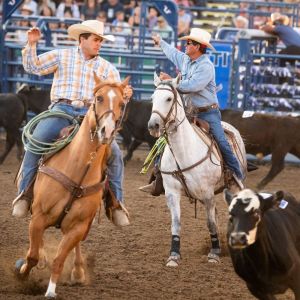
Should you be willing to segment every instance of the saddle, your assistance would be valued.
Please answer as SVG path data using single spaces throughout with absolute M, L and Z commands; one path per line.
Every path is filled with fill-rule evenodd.
M 224 164 L 224 161 L 220 150 L 209 131 L 210 129 L 209 123 L 196 117 L 192 120 L 191 124 L 195 131 L 208 147 L 210 147 L 213 141 L 212 152 L 215 157 L 215 163 L 220 165 L 222 169 L 223 176 L 223 180 L 224 184 L 221 184 L 222 180 L 220 182 L 220 188 L 215 191 L 215 193 L 219 193 L 223 190 L 224 186 L 228 186 L 232 185 L 233 177 L 232 171 L 227 168 Z M 152 186 L 151 196 L 158 196 L 164 193 L 163 181 L 161 173 L 158 167 L 159 166 L 155 166 L 152 172 L 149 182 Z M 238 150 L 238 145 L 235 139 L 234 133 L 227 127 L 225 122 L 221 122 L 227 139 L 234 153 L 239 161 L 240 165 L 243 166 L 242 155 Z

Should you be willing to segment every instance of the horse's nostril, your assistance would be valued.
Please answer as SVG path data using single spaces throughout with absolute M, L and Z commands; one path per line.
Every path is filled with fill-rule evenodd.
M 159 124 L 157 122 L 155 125 L 155 129 L 159 129 Z
M 101 131 L 102 136 L 105 132 L 105 126 L 103 126 L 101 130 Z

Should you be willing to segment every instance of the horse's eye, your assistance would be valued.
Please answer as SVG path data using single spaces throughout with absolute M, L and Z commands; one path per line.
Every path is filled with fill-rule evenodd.
M 167 102 L 173 101 L 172 100 L 172 98 L 170 96 L 167 100 Z
M 102 101 L 103 103 L 104 99 L 102 96 L 97 96 L 96 98 L 97 102 L 101 103 Z

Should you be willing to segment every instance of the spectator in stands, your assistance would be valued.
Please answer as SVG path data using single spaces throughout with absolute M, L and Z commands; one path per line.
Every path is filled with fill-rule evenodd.
M 105 11 L 107 15 L 107 22 L 111 24 L 116 17 L 116 12 L 119 11 L 123 11 L 124 9 L 123 5 L 118 1 L 120 0 L 107 0 L 107 3 L 105 3 L 101 6 L 101 10 Z
M 97 16 L 99 11 L 99 8 L 97 0 L 85 0 L 82 6 L 81 7 L 81 19 L 83 20 L 87 20 L 96 19 Z
M 22 44 L 20 45 L 25 45 L 27 41 L 26 31 L 25 30 L 32 26 L 31 22 L 25 19 L 18 22 L 18 25 L 25 29 L 20 29 L 16 30 L 15 34 L 16 34 L 17 43 Z M 26 4 L 23 4 L 20 9 L 20 14 L 24 16 L 29 16 L 34 14 L 34 12 L 31 7 Z
M 256 14 L 253 18 L 253 27 L 254 29 L 258 29 L 263 25 L 267 23 L 268 19 L 267 17 L 261 14 L 257 15 Z M 263 12 L 265 12 L 266 9 L 263 5 L 262 7 L 258 7 L 257 10 Z
M 99 56 L 99 53 L 102 43 L 107 40 L 114 40 L 111 36 L 104 35 L 104 24 L 96 20 L 88 20 L 78 24 L 71 25 L 68 29 L 68 33 L 69 37 L 79 42 L 79 46 L 65 49 L 56 49 L 49 51 L 37 56 L 37 44 L 41 37 L 41 31 L 37 28 L 32 28 L 27 32 L 28 42 L 22 53 L 24 68 L 27 72 L 41 76 L 54 73 L 54 77 L 51 90 L 51 102 L 50 111 L 61 111 L 66 113 L 73 117 L 85 115 L 88 109 L 88 106 L 85 101 L 92 103 L 94 98 L 93 93 L 95 85 L 93 73 L 96 72 L 99 77 L 103 80 L 115 81 L 120 82 L 120 75 L 116 68 L 109 62 Z M 121 218 L 119 224 L 128 225 L 129 223 L 125 209 L 122 203 L 123 201 L 122 185 L 124 168 L 123 163 L 122 154 L 116 141 L 114 139 L 111 145 L 111 156 L 107 163 L 109 184 L 120 206 L 120 210 L 117 212 L 113 209 L 113 214 L 117 213 Z M 25 154 L 21 174 L 21 179 L 19 187 L 19 195 L 13 203 L 13 215 L 17 217 L 23 217 L 27 215 L 30 203 L 26 197 L 26 191 L 35 175 L 38 166 L 38 162 L 41 156 L 33 153 L 28 150 Z M 60 130 L 68 125 L 69 121 L 63 118 L 51 117 L 50 118 L 42 119 L 35 128 L 32 136 L 42 142 L 49 142 L 55 140 L 59 135 Z M 128 99 L 132 96 L 132 88 L 128 85 L 124 90 L 124 97 Z
M 210 124 L 210 130 L 219 146 L 226 164 L 228 168 L 232 171 L 235 182 L 243 189 L 242 181 L 244 177 L 241 171 L 238 161 L 233 153 L 224 133 L 221 123 L 221 115 L 218 105 L 217 92 L 215 78 L 215 68 L 208 55 L 206 54 L 207 48 L 214 49 L 210 42 L 211 34 L 203 29 L 197 28 L 192 28 L 189 35 L 179 38 L 186 41 L 186 48 L 185 53 L 178 50 L 161 39 L 160 35 L 153 35 L 152 37 L 156 45 L 160 46 L 167 58 L 173 62 L 180 71 L 182 77 L 177 89 L 183 93 L 184 102 L 193 106 L 197 117 L 206 121 Z M 167 73 L 160 72 L 160 80 L 167 80 L 172 78 Z M 151 190 L 151 186 L 148 185 L 139 189 L 148 192 Z
M 186 0 L 174 0 L 175 3 L 179 6 L 189 7 L 190 5 L 190 1 Z
M 150 32 L 151 32 L 154 27 L 155 26 L 157 25 L 158 15 L 158 11 L 153 7 L 149 7 L 147 18 L 147 27 Z
M 127 23 L 130 17 L 133 13 L 134 9 L 137 5 L 135 0 L 121 0 L 121 4 L 122 4 L 124 8 L 125 20 Z
M 187 13 L 185 9 L 181 7 L 181 8 L 178 9 L 178 36 L 180 37 L 184 36 L 188 34 L 190 30 L 190 26 L 192 19 L 191 15 L 188 13 Z
M 285 46 L 285 48 L 280 51 L 279 50 L 279 54 L 286 55 L 300 55 L 300 34 L 293 29 L 289 24 L 290 20 L 289 20 L 288 16 L 280 14 L 281 13 L 275 13 L 271 14 L 271 19 L 269 24 L 260 27 L 260 29 L 268 33 L 276 35 L 282 41 Z M 285 68 L 287 62 L 291 64 L 291 65 L 295 65 L 295 60 L 282 58 L 280 61 L 280 66 Z
M 66 18 L 66 14 L 69 15 L 70 13 L 70 17 L 73 18 L 80 18 L 80 14 L 78 5 L 72 0 L 63 0 L 65 1 L 61 2 L 57 8 L 56 15 L 59 18 Z
M 133 15 L 129 18 L 128 22 L 131 27 L 138 27 L 140 23 L 140 19 L 141 9 L 140 5 L 139 5 L 134 8 Z
M 106 12 L 101 10 L 100 10 L 97 15 L 97 18 L 95 18 L 99 21 L 103 22 L 104 24 L 104 33 L 106 33 L 106 34 L 110 32 L 111 30 L 109 25 L 107 25 L 107 19 Z
M 38 4 L 38 11 L 39 15 L 46 16 L 54 16 L 56 12 L 56 6 L 54 2 L 50 0 L 40 0 Z M 49 7 L 53 14 L 49 15 L 49 11 L 48 11 Z M 43 13 L 44 10 L 46 10 L 47 11 Z
M 233 20 L 234 27 L 241 29 L 247 29 L 249 25 L 249 22 L 247 18 L 243 16 L 239 15 L 240 16 L 235 17 Z
M 125 19 L 125 15 L 124 11 L 117 11 L 116 14 L 116 18 L 113 22 L 112 25 L 113 32 L 115 32 L 116 33 L 115 38 L 115 45 L 122 48 L 127 48 L 127 40 L 128 36 L 132 34 L 132 31 L 130 25 L 123 19 Z
M 23 5 L 27 5 L 25 6 L 27 7 L 32 11 L 32 15 L 38 15 L 38 6 L 36 2 L 32 0 L 24 0 Z
M 153 27 L 153 31 L 154 31 L 160 34 L 161 37 L 165 39 L 169 39 L 173 37 L 174 33 L 172 27 L 168 25 L 164 17 L 163 16 L 159 16 L 158 19 L 157 24 L 158 25 Z
M 51 17 L 55 15 L 55 11 L 53 10 L 51 6 L 49 6 L 46 4 L 42 4 L 39 8 L 39 14 L 40 16 Z

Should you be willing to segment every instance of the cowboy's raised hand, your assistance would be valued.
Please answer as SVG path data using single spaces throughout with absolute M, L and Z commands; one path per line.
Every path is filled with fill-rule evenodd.
M 128 85 L 124 88 L 123 93 L 124 100 L 129 101 L 133 94 L 133 90 L 131 85 Z
M 30 44 L 34 44 L 38 42 L 41 37 L 41 33 L 39 29 L 40 28 L 34 27 L 32 28 L 27 31 L 27 35 L 28 43 Z
M 160 46 L 161 38 L 157 33 L 156 35 L 152 35 L 152 39 L 153 39 L 155 45 Z
M 173 78 L 168 74 L 163 72 L 162 72 L 160 72 L 160 77 L 159 75 L 160 80 L 168 80 Z

